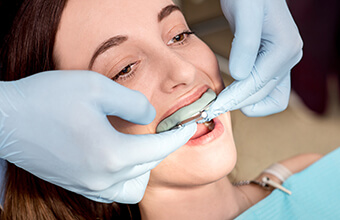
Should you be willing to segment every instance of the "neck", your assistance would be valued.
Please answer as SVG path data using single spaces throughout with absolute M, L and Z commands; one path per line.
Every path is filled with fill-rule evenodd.
M 233 219 L 243 211 L 245 202 L 244 197 L 236 187 L 233 187 L 227 177 L 213 183 L 202 186 L 190 187 L 185 188 L 165 187 L 162 188 L 149 186 L 142 201 L 139 204 L 140 209 L 143 220 L 164 219 L 198 219 L 196 220 L 205 219 Z

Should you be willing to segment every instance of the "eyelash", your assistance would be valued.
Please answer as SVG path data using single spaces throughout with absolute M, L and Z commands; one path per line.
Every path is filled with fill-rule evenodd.
M 183 45 L 189 36 L 195 34 L 193 31 L 185 31 L 181 33 L 172 38 L 167 44 L 167 45 L 171 45 L 171 40 L 172 41 L 174 41 L 175 38 L 182 35 L 185 38 L 183 39 L 178 42 L 174 42 L 172 44 L 176 44 Z
M 133 62 L 135 63 L 132 63 L 126 66 L 117 74 L 112 78 L 113 81 L 122 80 L 126 80 L 134 75 L 135 71 L 135 68 L 132 68 L 139 63 L 137 62 Z M 123 71 L 127 69 L 128 68 L 129 68 L 132 70 L 128 73 L 124 73 L 122 74 Z
M 134 62 L 126 66 L 117 74 L 111 79 L 114 81 L 120 81 L 120 80 L 124 81 L 134 76 L 136 67 L 135 69 L 134 66 L 138 64 L 138 62 Z M 170 40 L 167 44 L 168 45 L 170 46 L 171 45 L 171 41 L 174 41 L 175 38 L 179 36 L 183 35 L 184 39 L 183 39 L 178 42 L 173 42 L 172 44 L 185 45 L 184 44 L 187 39 L 187 37 L 195 33 L 191 31 L 183 31 L 183 32 L 177 35 Z M 128 69 L 129 68 L 132 70 L 128 73 L 125 73 L 121 74 L 124 70 Z

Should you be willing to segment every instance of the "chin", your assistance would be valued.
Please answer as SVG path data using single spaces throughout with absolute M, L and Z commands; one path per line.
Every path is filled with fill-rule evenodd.
M 236 150 L 231 128 L 230 114 L 226 113 L 217 117 L 223 127 L 223 133 L 216 138 L 207 143 L 201 145 L 197 144 L 186 144 L 163 160 L 158 166 L 151 171 L 150 181 L 149 185 L 163 185 L 179 187 L 184 187 L 197 186 L 216 182 L 230 173 L 234 167 L 236 162 Z

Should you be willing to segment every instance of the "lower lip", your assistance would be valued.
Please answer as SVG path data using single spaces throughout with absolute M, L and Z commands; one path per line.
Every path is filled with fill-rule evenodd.
M 210 132 L 202 136 L 195 139 L 192 139 L 187 142 L 186 145 L 191 146 L 203 145 L 211 142 L 216 139 L 222 135 L 224 131 L 224 127 L 220 120 L 216 118 L 212 120 L 213 121 L 215 125 L 213 130 Z

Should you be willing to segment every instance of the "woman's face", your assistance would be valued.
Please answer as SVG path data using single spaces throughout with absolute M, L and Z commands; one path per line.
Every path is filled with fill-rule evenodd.
M 57 61 L 58 69 L 90 69 L 100 73 L 131 89 L 137 90 L 144 94 L 155 108 L 157 113 L 155 119 L 151 124 L 143 126 L 134 124 L 115 117 L 109 117 L 110 122 L 120 132 L 132 134 L 142 134 L 155 133 L 156 127 L 160 121 L 178 109 L 195 101 L 210 87 L 218 94 L 224 87 L 219 72 L 217 61 L 211 50 L 199 39 L 191 33 L 181 12 L 176 8 L 171 0 L 103 0 L 99 2 L 94 0 L 69 0 L 64 10 L 56 38 L 54 55 Z M 235 166 L 236 154 L 231 129 L 230 114 L 223 114 L 216 119 L 215 128 L 212 132 L 192 140 L 164 160 L 152 171 L 149 186 L 187 186 L 207 184 L 223 177 Z M 197 131 L 204 133 L 205 129 L 204 125 L 200 124 Z M 124 96 L 124 94 L 112 94 L 112 96 Z M 202 133 L 197 133 L 198 137 Z

